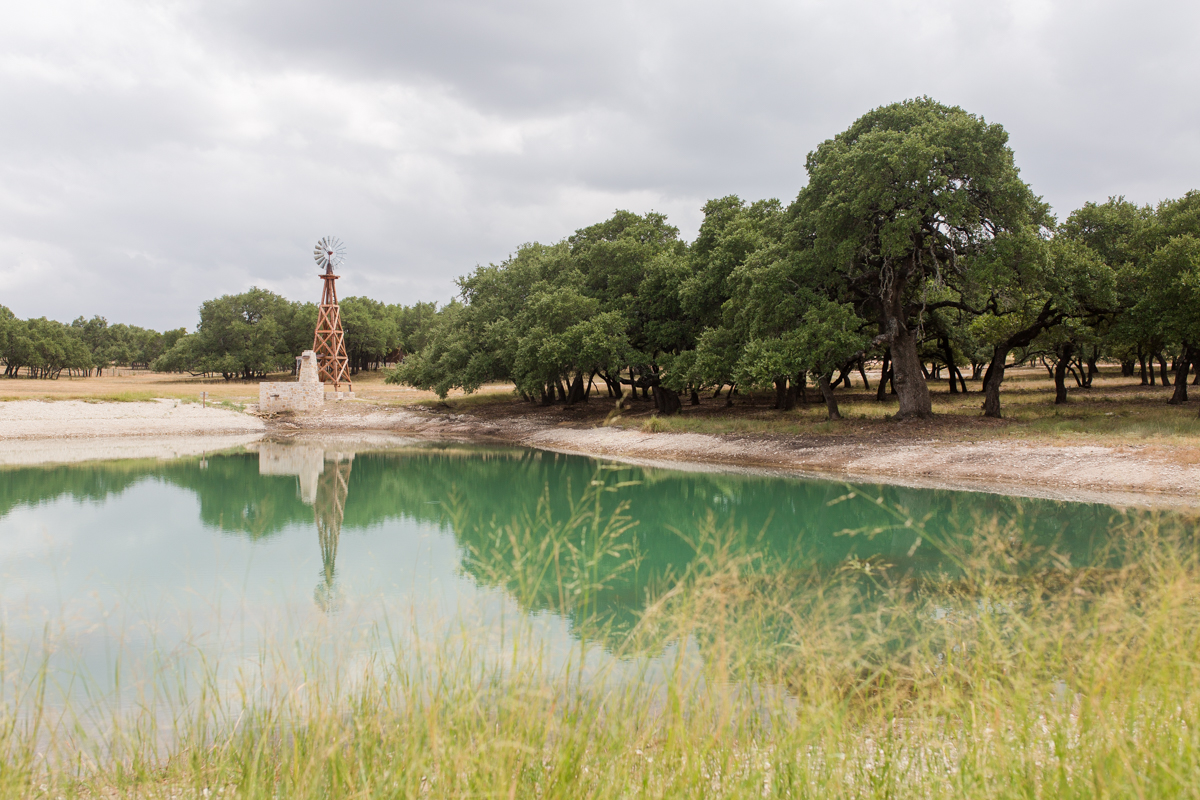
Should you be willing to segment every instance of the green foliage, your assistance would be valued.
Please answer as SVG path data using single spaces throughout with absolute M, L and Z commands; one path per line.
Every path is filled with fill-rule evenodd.
M 913 304 L 924 289 L 923 279 L 930 276 L 958 291 L 969 288 L 975 266 L 996 266 L 999 260 L 987 258 L 1004 239 L 1049 223 L 1048 209 L 1020 179 L 1004 129 L 960 109 L 922 98 L 875 109 L 862 117 L 845 132 L 823 143 L 808 157 L 809 184 L 801 192 L 791 211 L 798 219 L 798 232 L 809 234 L 824 269 L 843 278 L 847 290 L 886 315 L 901 312 L 903 307 L 888 308 L 886 297 L 893 293 L 895 303 Z
M 1168 340 L 1200 346 L 1200 239 L 1189 233 L 1172 237 L 1150 256 L 1146 271 L 1146 292 L 1136 309 L 1140 313 L 1154 317 L 1158 322 L 1158 330 Z
M 65 370 L 69 372 L 90 372 L 94 363 L 93 356 L 83 338 L 71 327 L 44 317 L 21 321 L 8 309 L 0 306 L 0 359 L 5 363 L 5 375 L 15 378 L 23 367 L 31 377 L 56 378 Z
M 618 385 L 620 371 L 632 368 L 657 371 L 658 361 L 688 345 L 691 332 L 680 309 L 677 288 L 686 273 L 685 247 L 661 214 L 640 216 L 619 210 L 610 220 L 584 229 L 556 245 L 526 244 L 502 264 L 481 267 L 460 281 L 461 300 L 439 310 L 436 321 L 428 327 L 423 348 L 406 358 L 387 380 L 434 391 L 443 397 L 455 387 L 470 393 L 489 381 L 512 380 L 524 396 L 546 400 L 569 395 L 572 402 L 587 398 L 587 384 L 599 374 L 611 391 Z
M 187 371 L 195 373 L 220 373 L 228 380 L 237 377 L 249 379 L 293 366 L 295 353 L 289 348 L 289 334 L 295 337 L 299 313 L 294 304 L 267 290 L 253 288 L 239 295 L 227 295 L 202 303 L 200 310 L 200 320 L 195 334 L 178 338 L 173 347 L 152 363 L 152 368 L 158 371 Z
M 400 333 L 397 323 L 397 317 L 392 308 L 381 302 L 362 297 L 349 297 L 340 302 L 341 318 L 345 335 L 345 344 L 353 375 L 364 369 L 369 368 L 370 364 L 383 362 L 388 355 L 400 345 Z

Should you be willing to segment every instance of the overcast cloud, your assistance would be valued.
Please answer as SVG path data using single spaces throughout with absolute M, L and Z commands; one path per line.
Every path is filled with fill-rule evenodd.
M 295 299 L 318 299 L 311 247 L 319 235 L 336 234 L 349 246 L 340 293 L 408 303 L 452 297 L 455 278 L 481 263 L 498 262 L 527 240 L 555 241 L 620 209 L 664 211 L 690 240 L 705 200 L 728 194 L 791 200 L 804 182 L 805 154 L 873 106 L 925 94 L 1005 125 L 1025 179 L 1063 216 L 1082 203 L 1116 194 L 1150 204 L 1200 186 L 1200 7 L 1197 3 L 878 1 L 690 3 L 653 0 L 585 4 L 566 0 L 395 2 L 280 0 L 157 2 L 41 0 L 5 8 L 0 23 L 0 302 L 22 317 L 87 315 L 160 328 L 194 326 L 200 301 L 258 284 Z

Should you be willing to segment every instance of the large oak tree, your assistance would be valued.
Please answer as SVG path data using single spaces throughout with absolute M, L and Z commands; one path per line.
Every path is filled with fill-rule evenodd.
M 807 159 L 808 183 L 793 206 L 799 247 L 811 247 L 826 270 L 835 295 L 853 301 L 864 316 L 877 318 L 880 332 L 875 344 L 889 346 L 900 418 L 930 416 L 931 403 L 918 352 L 918 332 L 930 309 L 952 305 L 967 307 L 962 297 L 976 295 L 998 260 L 987 257 L 999 241 L 1049 224 L 1048 209 L 1020 178 L 1004 128 L 960 109 L 922 98 L 881 107 L 865 114 L 844 132 L 821 144 Z M 930 289 L 935 285 L 959 298 L 943 299 L 931 303 Z

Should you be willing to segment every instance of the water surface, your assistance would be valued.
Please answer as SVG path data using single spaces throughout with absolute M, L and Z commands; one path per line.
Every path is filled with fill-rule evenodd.
M 582 619 L 602 618 L 612 632 L 631 627 L 651 595 L 685 572 L 711 543 L 761 553 L 766 569 L 832 572 L 863 563 L 881 569 L 888 580 L 954 575 L 976 532 L 999 525 L 1062 564 L 1088 565 L 1108 556 L 1120 514 L 1108 506 L 892 486 L 857 486 L 774 475 L 687 471 L 603 464 L 592 459 L 527 449 L 416 442 L 382 447 L 264 442 L 250 450 L 166 461 L 138 460 L 3 469 L 0 476 L 0 618 L 8 651 L 51 652 L 68 668 L 109 675 L 121 659 L 251 659 L 284 630 L 372 631 L 395 644 L 418 632 L 465 631 L 485 642 L 516 620 L 532 621 L 543 645 L 561 653 L 579 638 Z M 582 527 L 552 532 L 586 501 L 614 528 L 593 554 Z M 530 552 L 553 550 L 543 539 L 555 535 L 555 571 L 534 568 Z

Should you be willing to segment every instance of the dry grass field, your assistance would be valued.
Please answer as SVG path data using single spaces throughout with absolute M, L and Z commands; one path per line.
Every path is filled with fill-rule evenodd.
M 1002 421 L 982 418 L 981 381 L 968 381 L 969 394 L 950 395 L 945 381 L 931 383 L 935 421 L 925 432 L 940 439 L 992 439 L 996 438 L 1065 439 L 1076 441 L 1083 437 L 1111 444 L 1126 440 L 1154 439 L 1175 444 L 1200 445 L 1200 387 L 1191 388 L 1191 401 L 1179 406 L 1167 405 L 1173 387 L 1139 385 L 1139 379 L 1122 377 L 1118 368 L 1108 367 L 1086 388 L 1068 387 L 1068 403 L 1055 405 L 1053 381 L 1042 368 L 1008 369 L 1002 393 Z M 747 406 L 740 414 L 722 413 L 704 416 L 686 414 L 668 419 L 656 418 L 650 427 L 655 430 L 685 430 L 710 433 L 763 432 L 845 433 L 848 427 L 872 426 L 887 422 L 896 409 L 895 400 L 877 402 L 874 391 L 865 391 L 856 375 L 856 388 L 838 391 L 839 410 L 845 419 L 840 423 L 828 423 L 824 406 L 814 388 L 809 391 L 810 404 L 785 413 L 771 409 L 773 397 L 765 393 L 736 401 L 734 407 Z
M 468 397 L 449 397 L 444 405 L 434 399 L 416 401 L 431 406 L 493 419 L 522 413 L 555 418 L 547 424 L 586 426 L 604 424 L 653 432 L 687 432 L 712 434 L 809 436 L 889 441 L 958 441 L 1029 440 L 1055 444 L 1162 445 L 1175 448 L 1174 457 L 1184 457 L 1181 448 L 1192 452 L 1200 464 L 1200 387 L 1190 387 L 1191 401 L 1181 406 L 1167 405 L 1173 387 L 1140 386 L 1137 378 L 1122 377 L 1117 367 L 1105 366 L 1089 388 L 1077 388 L 1071 381 L 1068 403 L 1055 406 L 1053 381 L 1042 368 L 1009 368 L 1002 393 L 1003 420 L 982 418 L 981 381 L 968 381 L 969 394 L 950 395 L 945 381 L 930 382 L 935 415 L 932 420 L 898 423 L 890 419 L 898 407 L 895 400 L 876 401 L 877 372 L 868 372 L 872 389 L 867 392 L 856 374 L 854 388 L 836 391 L 843 421 L 829 422 L 817 389 L 809 387 L 808 402 L 786 412 L 773 409 L 773 392 L 736 395 L 733 406 L 702 393 L 700 406 L 689 405 L 686 397 L 680 414 L 668 417 L 657 416 L 652 401 L 625 401 L 619 415 L 603 391 L 588 404 L 567 409 L 560 406 L 534 412 L 529 404 L 518 402 L 500 388 Z
M 385 372 L 360 373 L 353 382 L 357 400 L 364 404 L 395 406 L 418 405 L 432 410 L 453 411 L 492 419 L 517 415 L 554 416 L 553 425 L 591 426 L 609 424 L 652 432 L 689 432 L 719 434 L 767 434 L 901 438 L 937 441 L 970 441 L 1015 439 L 1070 443 L 1162 445 L 1195 449 L 1200 461 L 1200 387 L 1191 387 L 1191 401 L 1181 406 L 1167 405 L 1172 387 L 1139 385 L 1139 379 L 1123 377 L 1116 366 L 1106 364 L 1088 389 L 1069 384 L 1069 401 L 1055 406 L 1053 381 L 1041 367 L 1012 368 L 1007 372 L 1002 396 L 1003 420 L 982 418 L 980 381 L 968 381 L 969 394 L 950 395 L 945 381 L 931 382 L 935 420 L 898 426 L 889 419 L 897 407 L 894 399 L 878 402 L 874 390 L 879 373 L 870 371 L 871 391 L 865 390 L 856 374 L 853 388 L 837 390 L 843 422 L 828 422 L 816 388 L 809 389 L 809 402 L 787 412 L 772 409 L 773 396 L 770 392 L 738 393 L 732 406 L 705 393 L 698 407 L 685 403 L 679 416 L 657 417 L 653 402 L 627 400 L 620 416 L 613 415 L 613 402 L 598 388 L 589 402 L 569 409 L 557 405 L 543 410 L 514 398 L 511 384 L 490 385 L 469 396 L 455 390 L 444 402 L 430 392 L 384 383 Z M 0 380 L 0 400 L 79 400 L 97 402 L 141 401 L 163 397 L 199 403 L 201 392 L 208 392 L 209 402 L 236 408 L 258 402 L 258 383 L 119 369 L 100 377 L 47 380 L 21 378 Z M 283 372 L 270 380 L 292 380 Z
M 106 369 L 103 376 L 86 378 L 64 377 L 54 380 L 20 378 L 0 379 L 0 401 L 15 400 L 76 400 L 100 402 L 127 402 L 166 398 L 200 402 L 202 392 L 207 392 L 209 401 L 239 406 L 258 402 L 258 381 L 225 380 L 176 374 L 155 373 L 147 370 L 119 369 Z M 385 372 L 361 372 L 354 380 L 354 388 L 359 399 L 392 405 L 413 403 L 438 399 L 433 393 L 384 383 Z M 267 380 L 282 381 L 295 380 L 288 372 L 270 376 Z M 512 386 L 487 387 L 484 391 L 508 391 Z M 461 396 L 462 392 L 454 391 L 450 397 Z

